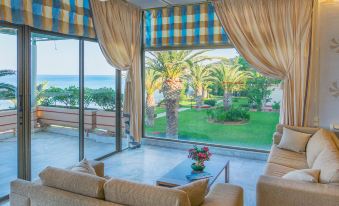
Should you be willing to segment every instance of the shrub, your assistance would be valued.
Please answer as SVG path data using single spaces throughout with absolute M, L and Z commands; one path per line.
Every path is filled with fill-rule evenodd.
M 238 105 L 243 108 L 249 108 L 251 106 L 247 103 L 243 103 L 243 104 Z
M 98 106 L 107 111 L 113 111 L 115 108 L 115 90 L 111 88 L 109 88 L 103 87 L 105 88 L 101 88 L 94 90 L 92 94 L 93 102 L 97 104 Z
M 216 105 L 217 101 L 213 99 L 206 99 L 205 101 L 204 99 L 204 104 L 206 104 L 212 106 L 212 107 Z
M 207 111 L 207 115 L 209 118 L 210 119 L 217 122 L 226 122 L 230 121 L 233 122 L 246 120 L 246 121 L 250 119 L 249 109 L 239 108 L 235 108 L 233 107 L 228 110 L 224 110 L 224 108 L 220 108 L 210 109 Z
M 272 106 L 272 109 L 277 110 L 281 109 L 280 108 L 280 102 L 277 102 L 275 100 Z

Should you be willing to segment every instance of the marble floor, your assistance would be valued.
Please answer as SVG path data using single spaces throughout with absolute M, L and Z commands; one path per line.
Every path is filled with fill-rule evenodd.
M 140 149 L 130 150 L 117 154 L 105 160 L 104 159 L 105 167 L 105 171 L 106 175 L 154 185 L 156 180 L 166 173 L 172 168 L 186 158 L 187 158 L 187 151 L 185 150 L 172 149 L 164 147 L 143 145 Z M 242 186 L 244 188 L 245 196 L 245 206 L 255 206 L 256 195 L 255 192 L 257 179 L 263 172 L 265 165 L 265 161 L 231 157 L 231 156 L 215 155 L 211 158 L 224 159 L 230 159 L 230 183 Z M 216 182 L 224 182 L 224 176 L 222 173 Z
M 120 178 L 154 185 L 157 179 L 166 173 L 172 168 L 186 158 L 187 158 L 187 151 L 185 150 L 154 146 L 146 145 L 142 145 L 142 147 L 138 149 L 129 149 L 103 160 L 105 164 L 105 174 L 112 177 Z M 230 160 L 230 183 L 238 185 L 244 188 L 245 202 L 245 206 L 256 206 L 255 202 L 256 196 L 255 191 L 257 179 L 263 172 L 266 161 L 241 158 L 236 158 L 231 156 L 219 155 L 215 155 L 211 158 L 222 159 L 226 159 Z M 216 182 L 224 182 L 224 176 L 222 173 Z

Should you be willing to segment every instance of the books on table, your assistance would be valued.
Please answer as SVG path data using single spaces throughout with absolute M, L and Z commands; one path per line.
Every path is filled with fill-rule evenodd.
M 203 179 L 208 178 L 213 176 L 210 173 L 206 172 L 192 172 L 191 174 L 187 175 L 186 174 L 186 178 L 190 181 L 199 180 L 199 179 Z

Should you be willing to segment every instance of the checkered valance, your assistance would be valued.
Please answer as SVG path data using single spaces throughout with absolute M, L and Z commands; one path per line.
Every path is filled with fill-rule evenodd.
M 92 19 L 90 12 L 89 0 L 0 0 L 0 20 L 16 24 L 27 25 L 43 30 L 51 31 L 66 34 L 87 37 L 94 38 L 95 34 Z
M 230 45 L 228 37 L 221 25 L 215 12 L 213 4 L 208 2 L 194 5 L 188 5 L 169 7 L 146 10 L 144 17 L 144 26 L 145 30 L 144 41 L 146 48 L 181 47 L 190 46 L 196 46 L 201 47 L 209 45 Z

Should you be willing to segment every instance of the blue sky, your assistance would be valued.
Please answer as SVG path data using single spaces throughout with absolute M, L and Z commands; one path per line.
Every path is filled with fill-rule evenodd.
M 78 40 L 57 40 L 55 41 L 50 41 L 38 42 L 37 55 L 37 66 L 38 74 L 57 75 L 78 75 Z M 85 42 L 85 75 L 110 75 L 114 74 L 114 69 L 108 64 L 103 56 L 97 43 L 93 42 Z M 0 34 L 0 70 L 5 69 L 16 69 L 16 35 L 8 35 Z M 210 56 L 218 56 L 232 58 L 238 55 L 235 49 L 217 49 L 209 52 L 205 53 Z

